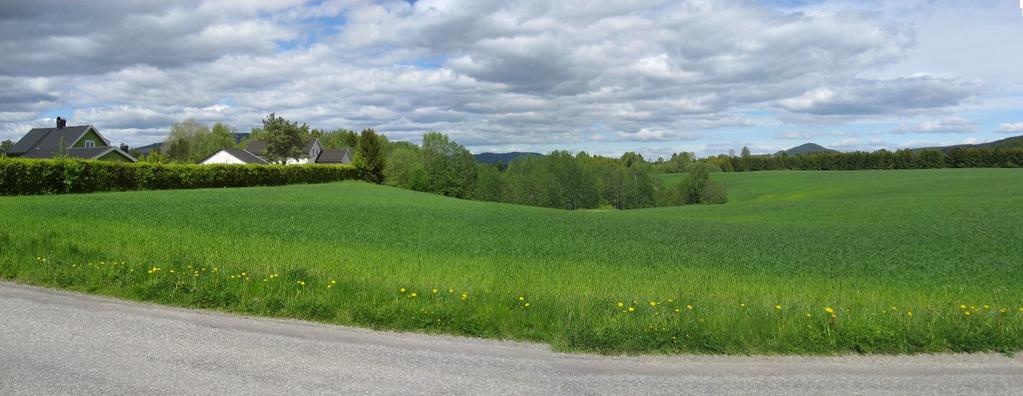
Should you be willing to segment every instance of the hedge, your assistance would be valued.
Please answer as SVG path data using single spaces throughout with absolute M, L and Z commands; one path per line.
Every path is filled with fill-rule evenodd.
M 21 195 L 83 193 L 105 191 L 210 188 L 227 187 L 267 186 L 295 184 L 321 183 L 357 179 L 358 173 L 355 167 L 346 165 L 203 165 L 181 164 L 129 163 L 89 160 L 0 158 L 0 195 Z

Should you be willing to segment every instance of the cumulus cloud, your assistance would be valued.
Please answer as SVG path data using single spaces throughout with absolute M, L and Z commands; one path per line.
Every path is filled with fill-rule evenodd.
M 920 133 L 945 134 L 965 134 L 977 132 L 977 125 L 973 122 L 963 118 L 955 117 L 951 117 L 938 121 L 934 121 L 926 122 L 915 125 L 902 125 L 891 132 L 897 134 Z
M 850 11 L 796 12 L 763 7 L 745 0 L 645 0 L 629 2 L 511 2 L 491 0 L 351 1 L 252 0 L 241 2 L 199 1 L 172 2 L 143 0 L 76 3 L 41 0 L 0 4 L 0 106 L 0 138 L 17 138 L 25 127 L 64 109 L 74 109 L 73 123 L 92 123 L 134 144 L 146 144 L 163 128 L 188 117 L 209 123 L 222 121 L 246 131 L 270 111 L 323 128 L 375 128 L 396 139 L 415 139 L 426 130 L 441 130 L 469 146 L 554 144 L 571 145 L 594 140 L 629 142 L 685 141 L 710 135 L 720 128 L 747 128 L 756 124 L 745 111 L 762 110 L 816 118 L 884 116 L 899 113 L 941 111 L 980 93 L 982 82 L 949 75 L 912 75 L 882 79 L 865 77 L 865 71 L 877 70 L 905 58 L 917 41 L 910 27 L 875 14 Z
M 1014 123 L 1004 123 L 1000 124 L 996 131 L 996 132 L 1001 133 L 1023 133 L 1023 122 L 1018 122 Z
M 790 140 L 807 140 L 828 137 L 856 137 L 858 134 L 850 132 L 840 131 L 785 131 L 775 136 L 779 139 Z

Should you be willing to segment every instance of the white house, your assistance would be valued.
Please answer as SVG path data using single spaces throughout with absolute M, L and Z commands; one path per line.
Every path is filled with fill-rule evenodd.
M 268 142 L 257 140 L 251 142 L 243 149 L 222 149 L 199 163 L 201 164 L 270 164 L 265 155 L 265 150 Z M 351 164 L 353 159 L 351 149 L 347 148 L 339 149 L 323 149 L 318 139 L 312 139 L 303 146 L 303 155 L 286 160 L 286 164 Z

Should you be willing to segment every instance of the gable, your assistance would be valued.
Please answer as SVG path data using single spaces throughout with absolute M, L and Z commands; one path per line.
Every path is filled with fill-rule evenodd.
M 91 140 L 95 143 L 95 147 L 108 146 L 110 145 L 108 141 L 93 128 L 91 126 L 87 131 L 72 144 L 71 143 L 71 147 L 76 148 L 81 148 L 86 147 L 86 141 Z

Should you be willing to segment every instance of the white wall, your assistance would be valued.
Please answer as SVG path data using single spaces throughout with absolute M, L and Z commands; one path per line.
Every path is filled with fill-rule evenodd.
M 223 150 L 221 150 L 209 158 L 200 163 L 202 164 L 245 164 L 245 162 Z

